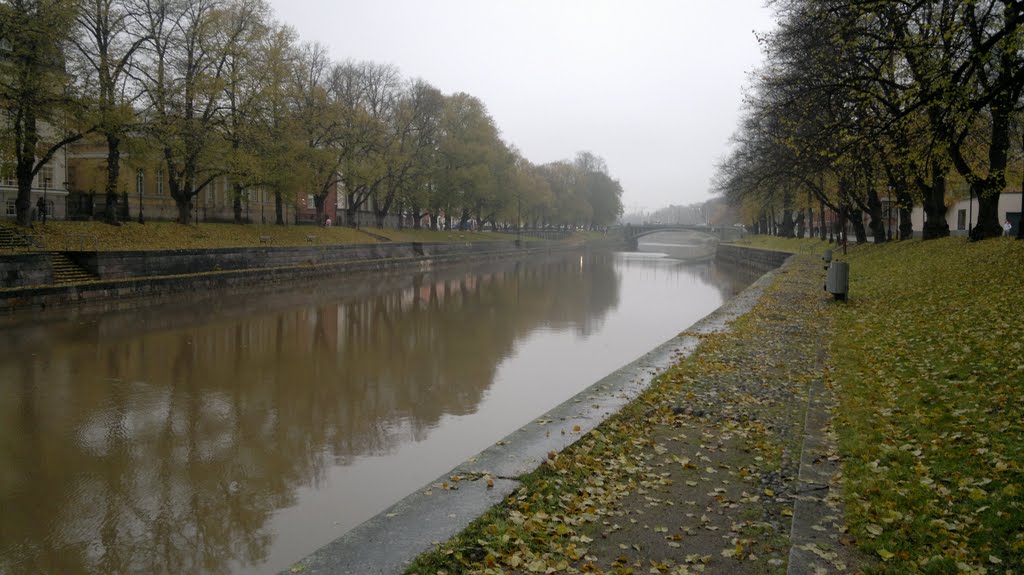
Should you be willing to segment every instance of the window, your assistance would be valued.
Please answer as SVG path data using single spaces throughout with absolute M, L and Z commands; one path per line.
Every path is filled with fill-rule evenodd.
M 157 169 L 156 180 L 156 195 L 160 196 L 164 195 L 164 171 L 162 166 Z
M 959 209 L 957 213 L 957 230 L 966 230 L 966 209 Z
M 143 169 L 139 168 L 136 174 L 136 193 L 140 196 L 142 196 L 144 192 L 144 174 Z
M 15 171 L 15 167 L 13 163 L 3 162 L 5 163 L 0 164 L 0 183 L 5 186 L 17 186 Z
M 53 167 L 49 162 L 40 168 L 37 174 L 37 182 L 39 187 L 51 188 L 52 189 L 54 185 L 53 173 Z
M 15 205 L 16 199 L 14 198 L 8 198 L 6 201 L 6 216 L 16 216 L 16 203 Z

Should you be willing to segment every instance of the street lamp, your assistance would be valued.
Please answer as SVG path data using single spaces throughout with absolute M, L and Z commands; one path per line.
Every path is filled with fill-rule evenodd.
M 41 212 L 43 225 L 45 224 L 47 219 L 47 213 L 49 210 L 47 195 L 48 186 L 49 184 L 50 178 L 44 176 L 43 181 L 43 204 Z
M 143 224 L 145 223 L 144 219 L 143 208 L 143 201 L 144 173 L 142 169 L 139 169 L 137 173 L 137 189 L 139 201 L 139 206 L 138 223 Z
M 516 242 L 518 247 L 521 247 L 522 243 L 521 236 L 522 223 L 521 210 L 521 196 L 517 194 L 517 223 L 516 227 L 517 231 L 517 240 Z
M 892 193 L 892 186 L 888 186 L 887 201 L 888 214 L 887 217 L 887 241 L 892 241 L 893 236 L 892 201 L 891 197 Z

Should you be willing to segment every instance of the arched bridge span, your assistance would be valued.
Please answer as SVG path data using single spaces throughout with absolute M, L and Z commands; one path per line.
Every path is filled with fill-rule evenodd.
M 661 232 L 691 231 L 706 234 L 714 237 L 721 241 L 730 241 L 742 238 L 744 232 L 742 228 L 734 226 L 696 225 L 679 224 L 675 225 L 655 224 L 646 224 L 644 225 L 632 225 L 620 226 L 624 239 L 635 248 L 640 238 L 649 235 Z

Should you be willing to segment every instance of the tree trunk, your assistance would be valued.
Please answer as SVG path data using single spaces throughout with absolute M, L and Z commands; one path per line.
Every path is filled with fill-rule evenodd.
M 819 200 L 819 235 L 821 240 L 824 241 L 827 239 L 826 221 L 825 214 L 825 205 L 823 200 Z
M 243 191 L 241 183 L 235 182 L 233 185 L 233 204 L 234 220 L 237 225 L 243 223 L 243 212 L 242 197 Z
M 1017 228 L 1017 232 L 1016 239 L 1020 240 L 1024 240 L 1024 179 L 1022 179 L 1021 186 L 1021 198 L 1020 213 L 1021 215 L 1018 221 Z
M 283 202 L 283 198 L 281 192 L 276 189 L 274 193 L 275 207 L 275 225 L 284 225 Z
M 867 190 L 867 195 L 869 214 L 869 226 L 872 232 L 874 243 L 879 244 L 886 242 L 885 227 L 882 218 L 882 205 L 880 199 L 874 186 L 869 186 Z
M 176 205 L 179 214 L 178 218 L 178 222 L 187 225 L 191 222 L 193 203 L 193 198 L 189 197 L 182 201 L 177 201 Z
M 945 173 L 938 161 L 933 161 L 931 185 L 922 189 L 924 196 L 923 206 L 925 217 L 922 234 L 924 240 L 946 237 L 950 235 L 948 223 L 946 219 L 945 191 L 946 187 Z
M 326 219 L 325 214 L 326 193 L 314 195 L 315 215 L 316 225 L 323 225 Z
M 867 237 L 866 230 L 863 219 L 863 211 L 859 209 L 854 209 L 849 211 L 848 218 L 855 234 L 856 242 L 859 244 L 863 244 L 867 243 Z
M 117 223 L 118 219 L 117 214 L 117 205 L 118 197 L 117 186 L 119 178 L 120 166 L 120 152 L 119 148 L 120 138 L 115 134 L 107 134 L 107 176 L 105 184 L 104 193 L 105 198 L 104 221 L 111 224 Z
M 33 167 L 34 159 L 26 162 L 19 158 L 16 167 L 16 176 L 18 192 L 15 204 L 16 204 L 17 223 L 23 227 L 31 227 L 32 223 L 31 201 L 31 197 L 33 173 Z
M 786 238 L 793 238 L 795 235 L 794 231 L 795 223 L 793 216 L 793 200 L 792 193 L 787 189 L 783 191 L 782 200 L 782 205 L 783 215 L 782 220 L 779 226 L 779 236 Z
M 971 229 L 970 236 L 974 241 L 987 238 L 1000 237 L 1003 233 L 1002 225 L 998 217 L 998 204 L 1005 178 L 991 176 L 985 179 L 977 181 L 972 187 L 978 200 L 977 224 Z
M 895 193 L 899 219 L 898 240 L 907 240 L 912 238 L 913 234 L 913 225 L 911 217 L 911 212 L 913 205 L 913 200 L 908 187 L 908 183 L 905 177 L 902 177 L 892 180 Z

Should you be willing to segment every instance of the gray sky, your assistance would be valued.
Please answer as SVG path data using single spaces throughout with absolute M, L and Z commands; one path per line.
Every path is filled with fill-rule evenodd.
M 315 41 L 328 46 L 335 60 L 365 60 L 396 65 L 406 78 L 421 78 L 447 93 L 466 92 L 483 100 L 505 139 L 536 165 L 574 157 L 577 151 L 589 151 L 606 159 L 611 175 L 622 182 L 626 212 L 706 200 L 715 162 L 727 153 L 729 136 L 734 132 L 748 75 L 762 60 L 754 33 L 771 30 L 772 19 L 760 0 L 335 0 L 270 0 L 278 20 L 296 28 L 302 41 Z

